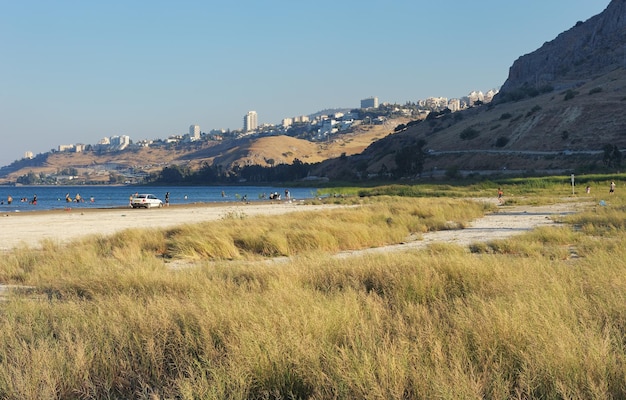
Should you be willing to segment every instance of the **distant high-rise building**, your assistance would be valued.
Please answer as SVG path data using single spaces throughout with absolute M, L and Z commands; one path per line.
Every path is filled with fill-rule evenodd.
M 361 100 L 361 108 L 365 109 L 368 108 L 378 108 L 379 104 L 378 99 L 377 97 L 372 97 L 365 99 Z
M 482 91 L 473 91 L 466 97 L 468 97 L 470 106 L 477 102 L 477 101 L 484 102 L 484 93 L 483 95 Z
M 250 111 L 244 116 L 243 121 L 243 131 L 246 132 L 253 131 L 257 129 L 258 125 L 258 116 L 256 112 L 257 111 Z
M 293 118 L 285 118 L 282 120 L 282 124 L 283 128 L 287 128 L 291 126 L 293 123 Z
M 450 99 L 448 103 L 448 108 L 452 111 L 454 112 L 462 110 L 461 109 L 461 104 L 460 99 Z
M 190 125 L 189 130 L 189 135 L 192 140 L 196 140 L 200 139 L 200 126 L 198 125 Z
M 130 144 L 130 137 L 126 135 L 122 135 L 118 136 L 113 136 L 109 137 L 109 139 L 110 145 L 116 147 L 117 150 L 122 150 L 129 146 Z
M 485 94 L 483 102 L 488 103 L 492 101 L 494 97 L 498 92 L 498 90 L 496 89 L 491 89 Z

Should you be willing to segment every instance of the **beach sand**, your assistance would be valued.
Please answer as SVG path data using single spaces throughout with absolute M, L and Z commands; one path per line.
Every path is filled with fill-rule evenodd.
M 17 246 L 40 247 L 42 240 L 49 240 L 57 244 L 62 244 L 91 235 L 109 235 L 127 229 L 160 228 L 221 219 L 230 216 L 275 215 L 298 211 L 311 211 L 339 207 L 335 205 L 311 205 L 298 202 L 260 203 L 255 202 L 247 204 L 239 202 L 231 203 L 209 203 L 185 205 L 173 205 L 168 207 L 149 209 L 118 208 L 114 209 L 82 209 L 35 211 L 16 213 L 0 213 L 1 228 L 0 233 L 0 250 L 9 250 Z

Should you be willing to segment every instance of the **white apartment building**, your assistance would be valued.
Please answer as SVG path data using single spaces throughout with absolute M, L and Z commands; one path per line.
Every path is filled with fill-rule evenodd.
M 484 102 L 487 103 L 491 102 L 496 94 L 498 93 L 498 90 L 496 89 L 490 89 L 484 96 Z
M 189 130 L 189 136 L 191 140 L 199 140 L 201 132 L 200 131 L 200 126 L 198 125 L 190 125 Z
M 450 100 L 448 103 L 448 108 L 452 111 L 454 112 L 462 110 L 461 109 L 461 103 L 460 99 L 450 99 Z
M 448 99 L 444 97 L 430 97 L 424 100 L 419 100 L 417 104 L 421 107 L 423 107 L 431 109 L 443 109 L 447 107 L 448 107 Z
M 112 136 L 109 138 L 110 142 L 110 145 L 116 147 L 117 150 L 122 150 L 129 146 L 130 144 L 130 137 L 126 135 L 123 135 L 119 136 Z
M 293 123 L 293 118 L 284 118 L 281 122 L 283 128 L 287 128 L 291 126 Z
M 379 101 L 377 97 L 372 97 L 361 100 L 361 108 L 365 109 L 370 108 L 378 108 L 379 104 Z
M 258 116 L 256 111 L 249 111 L 243 118 L 243 130 L 244 132 L 248 132 L 256 130 L 258 127 Z
M 477 101 L 484 102 L 484 93 L 483 95 L 482 91 L 473 91 L 466 97 L 468 97 L 470 106 L 474 105 Z
M 58 145 L 58 151 L 60 152 L 69 151 L 74 149 L 74 145 L 72 144 L 60 144 L 62 145 Z

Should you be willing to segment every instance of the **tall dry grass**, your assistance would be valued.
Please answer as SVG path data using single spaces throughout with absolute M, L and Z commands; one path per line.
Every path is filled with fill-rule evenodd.
M 368 204 L 324 216 L 304 214 L 267 221 L 255 218 L 219 223 L 151 231 L 140 235 L 132 231 L 75 243 L 65 248 L 48 242 L 42 250 L 18 249 L 0 259 L 1 281 L 35 287 L 13 293 L 0 307 L 0 397 L 10 399 L 60 398 L 305 399 L 397 398 L 402 399 L 461 398 L 622 398 L 626 396 L 626 265 L 625 232 L 619 227 L 609 229 L 589 216 L 572 222 L 572 228 L 544 229 L 468 252 L 457 246 L 442 244 L 420 251 L 335 259 L 326 250 L 352 244 L 354 239 L 380 241 L 361 231 L 360 225 L 369 225 L 393 238 L 398 224 L 401 232 L 425 230 L 415 220 L 452 221 L 451 217 L 438 217 L 441 201 L 403 206 L 390 198 L 370 208 Z M 188 240 L 195 253 L 201 231 L 211 238 L 230 228 L 235 242 L 249 231 L 264 226 L 290 234 L 294 229 L 308 232 L 324 220 L 333 219 L 322 228 L 333 233 L 313 248 L 287 243 L 282 251 L 294 256 L 287 263 L 273 264 L 245 261 L 248 253 L 273 255 L 281 252 L 255 253 L 256 246 L 238 247 L 231 258 L 244 261 L 229 262 L 226 256 L 197 255 L 199 267 L 180 270 L 169 269 L 163 259 L 188 256 L 190 250 L 175 252 L 175 242 Z M 625 218 L 623 210 L 610 219 Z M 454 210 L 466 207 L 451 201 Z
M 192 225 L 174 229 L 167 233 L 167 256 L 176 258 L 249 259 L 259 256 L 266 257 L 289 256 L 314 251 L 333 252 L 366 248 L 402 242 L 412 234 L 419 234 L 432 230 L 448 229 L 464 225 L 493 208 L 489 205 L 466 200 L 410 198 L 381 196 L 370 199 L 363 199 L 344 208 L 315 213 L 308 212 L 292 213 L 287 216 L 258 217 L 253 219 L 243 218 L 226 218 L 220 222 Z

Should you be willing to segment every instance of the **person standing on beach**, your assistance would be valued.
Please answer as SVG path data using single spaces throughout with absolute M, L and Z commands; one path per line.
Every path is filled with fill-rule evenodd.
M 498 197 L 498 201 L 501 206 L 504 202 L 503 197 L 503 190 L 500 188 L 499 187 L 497 193 Z
M 165 205 L 168 206 L 169 206 L 170 202 L 170 192 L 168 192 L 170 191 L 166 192 L 165 197 Z
M 610 192 L 610 194 L 614 194 L 616 185 L 614 181 L 611 181 L 610 186 L 609 194 Z

